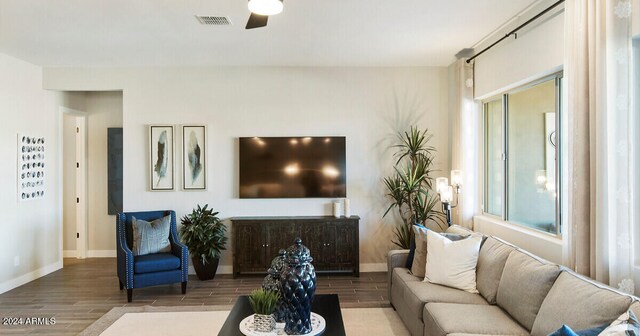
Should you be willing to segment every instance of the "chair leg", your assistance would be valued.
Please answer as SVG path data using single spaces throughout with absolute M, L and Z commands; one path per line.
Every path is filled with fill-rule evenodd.
M 124 289 L 124 286 L 122 282 L 120 280 L 119 282 L 119 286 L 120 290 Z
M 187 283 L 186 281 L 181 283 L 182 285 L 182 294 L 186 294 L 187 287 Z
M 128 302 L 132 302 L 132 293 L 133 289 L 127 289 L 127 298 Z

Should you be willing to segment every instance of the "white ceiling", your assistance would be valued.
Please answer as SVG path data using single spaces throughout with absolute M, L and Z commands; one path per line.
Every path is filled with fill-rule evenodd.
M 271 17 L 267 27 L 251 30 L 244 29 L 249 14 L 245 0 L 0 0 L 0 52 L 43 66 L 199 66 L 204 65 L 301 66 L 443 66 L 451 63 L 456 52 L 472 45 L 535 1 L 529 0 L 285 0 L 284 13 Z M 206 26 L 199 23 L 193 15 L 229 16 L 233 26 Z

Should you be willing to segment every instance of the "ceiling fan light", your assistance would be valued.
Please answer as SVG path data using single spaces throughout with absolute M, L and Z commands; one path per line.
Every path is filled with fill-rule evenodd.
M 283 5 L 282 1 L 278 0 L 249 0 L 248 7 L 251 12 L 260 15 L 267 15 L 267 16 L 279 14 L 283 11 Z

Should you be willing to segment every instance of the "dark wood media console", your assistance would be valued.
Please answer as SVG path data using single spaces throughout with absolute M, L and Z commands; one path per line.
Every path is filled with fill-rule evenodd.
M 280 249 L 284 249 L 292 245 L 297 237 L 301 238 L 304 245 L 310 249 L 315 270 L 319 273 L 351 273 L 355 276 L 359 276 L 359 217 L 355 216 L 338 218 L 330 216 L 314 216 L 312 217 L 239 217 L 231 218 L 233 247 L 233 277 L 243 274 L 266 274 L 273 258 L 277 256 Z

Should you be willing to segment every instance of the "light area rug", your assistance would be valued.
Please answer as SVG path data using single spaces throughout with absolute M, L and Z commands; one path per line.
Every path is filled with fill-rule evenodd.
M 146 307 L 114 308 L 93 324 L 83 331 L 80 336 L 160 335 L 174 336 L 217 335 L 229 313 L 229 307 L 212 306 L 206 307 L 200 306 L 196 307 Z M 384 336 L 406 336 L 410 334 L 395 311 L 391 308 L 343 308 L 341 310 L 347 335 Z

